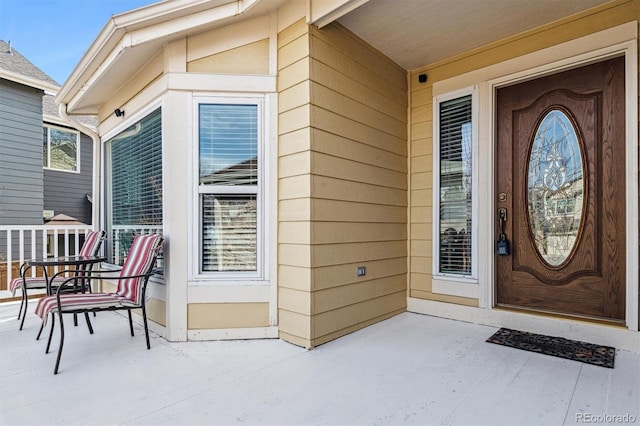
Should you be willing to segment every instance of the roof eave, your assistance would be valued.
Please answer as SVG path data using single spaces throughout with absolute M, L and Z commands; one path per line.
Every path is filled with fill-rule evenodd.
M 79 104 L 82 97 L 86 96 L 91 84 L 99 80 L 108 70 L 113 69 L 114 65 L 128 49 L 165 38 L 174 37 L 195 28 L 242 13 L 261 0 L 168 0 L 111 17 L 62 87 L 55 99 L 57 103 L 68 104 L 71 108 L 67 110 L 71 114 L 97 114 L 97 107 L 75 109 L 73 104 Z M 177 29 L 173 24 L 177 23 Z
M 15 82 L 23 85 L 35 88 L 40 89 L 49 94 L 55 94 L 61 89 L 58 85 L 23 75 L 2 69 L 0 69 L 0 78 Z

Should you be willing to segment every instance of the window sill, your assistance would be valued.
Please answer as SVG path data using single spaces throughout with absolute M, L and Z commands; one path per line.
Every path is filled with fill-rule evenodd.
M 460 277 L 455 277 L 433 276 L 432 283 L 432 292 L 434 293 L 446 295 L 463 297 L 468 298 L 479 299 L 479 285 L 476 279 Z

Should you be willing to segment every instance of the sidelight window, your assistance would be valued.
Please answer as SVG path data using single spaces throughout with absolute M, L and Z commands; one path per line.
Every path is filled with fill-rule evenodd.
M 476 201 L 474 188 L 476 184 L 474 177 L 475 160 L 474 155 L 477 131 L 474 116 L 474 94 L 472 89 L 452 95 L 437 97 L 434 103 L 435 118 L 434 169 L 434 232 L 434 275 L 446 276 L 475 277 L 474 259 L 475 221 L 474 205 Z

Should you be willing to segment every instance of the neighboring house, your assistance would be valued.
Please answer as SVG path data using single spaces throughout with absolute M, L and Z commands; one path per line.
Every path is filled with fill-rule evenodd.
M 69 114 L 97 114 L 105 166 L 95 174 L 104 189 L 98 200 L 110 263 L 120 264 L 135 232 L 164 232 L 164 276 L 151 282 L 149 310 L 156 330 L 171 340 L 277 337 L 310 348 L 406 311 L 600 342 L 640 352 L 638 268 L 638 25 L 640 0 L 514 1 L 280 0 L 169 0 L 111 17 L 56 97 Z M 509 243 L 504 256 L 495 254 L 498 239 Z M 552 207 L 569 201 L 573 208 Z
M 42 225 L 44 218 L 52 214 L 65 214 L 88 224 L 92 223 L 93 140 L 87 135 L 80 132 L 75 124 L 60 117 L 53 97 L 59 89 L 59 85 L 8 44 L 0 40 L 0 154 L 0 204 L 3 213 L 0 217 L 0 225 Z M 92 126 L 91 120 L 83 116 L 84 123 Z

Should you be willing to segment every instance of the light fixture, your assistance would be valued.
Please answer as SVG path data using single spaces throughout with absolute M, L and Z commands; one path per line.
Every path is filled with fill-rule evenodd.
M 116 117 L 123 117 L 125 115 L 125 111 L 119 108 L 114 111 Z

